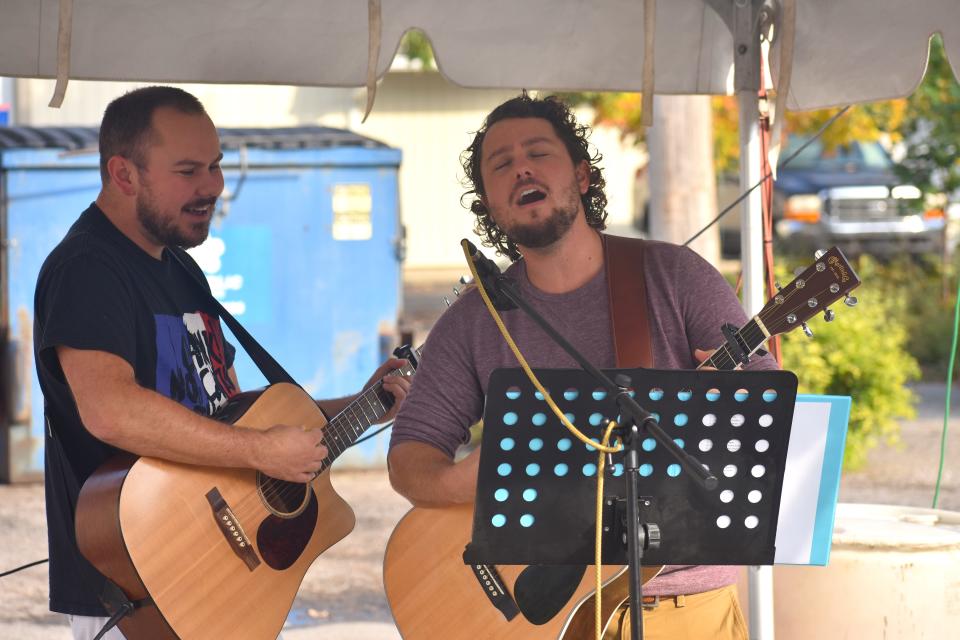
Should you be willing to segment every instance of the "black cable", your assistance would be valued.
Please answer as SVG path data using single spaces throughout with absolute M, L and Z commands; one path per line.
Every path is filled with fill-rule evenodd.
M 772 170 L 764 176 L 755 184 L 743 193 L 724 209 L 710 222 L 694 235 L 685 242 L 682 246 L 687 246 L 715 224 L 748 196 L 754 190 L 761 185 L 767 180 L 772 177 Z M 814 135 L 789 156 L 779 163 L 779 167 L 785 167 L 808 146 L 820 137 L 830 125 L 843 115 L 850 109 L 852 105 L 847 105 L 822 125 L 815 135 Z
M 25 569 L 41 564 L 48 562 L 48 559 L 42 559 L 24 565 L 8 571 L 0 573 L 0 578 L 13 574 Z
M 127 602 L 119 606 L 120 607 L 117 612 L 113 614 L 93 639 L 94 640 L 101 640 L 108 631 L 117 625 L 120 620 L 125 616 L 133 612 L 134 608 L 133 603 Z

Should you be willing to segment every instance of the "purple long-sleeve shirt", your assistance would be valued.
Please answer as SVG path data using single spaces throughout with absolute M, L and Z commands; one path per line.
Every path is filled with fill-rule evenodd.
M 517 360 L 488 313 L 479 292 L 471 291 L 461 297 L 434 325 L 424 347 L 424 355 L 411 390 L 398 415 L 392 432 L 391 447 L 401 442 L 414 441 L 430 444 L 452 457 L 458 447 L 469 439 L 469 427 L 481 418 L 490 373 L 498 368 L 519 366 Z M 666 243 L 647 242 L 645 252 L 645 279 L 654 367 L 662 369 L 695 369 L 694 349 L 711 350 L 724 342 L 720 327 L 727 322 L 741 327 L 747 319 L 732 288 L 713 267 L 690 249 Z M 529 280 L 522 259 L 505 272 L 514 279 L 523 298 L 549 321 L 574 347 L 598 368 L 613 368 L 615 364 L 605 270 L 574 291 L 554 295 L 536 289 Z M 577 367 L 576 363 L 522 310 L 501 311 L 503 321 L 530 365 L 535 368 Z M 646 595 L 695 594 L 736 582 L 736 568 L 724 566 L 669 566 L 643 589 Z M 749 369 L 775 369 L 772 357 L 752 359 Z

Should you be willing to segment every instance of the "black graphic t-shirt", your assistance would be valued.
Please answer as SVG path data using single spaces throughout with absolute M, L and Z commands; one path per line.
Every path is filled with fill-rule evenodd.
M 95 204 L 90 206 L 79 218 L 42 266 L 35 295 L 34 350 L 40 384 L 44 395 L 47 425 L 45 443 L 46 503 L 50 561 L 50 608 L 54 611 L 78 615 L 107 615 L 98 599 L 104 580 L 75 548 L 74 515 L 80 486 L 97 468 L 119 450 L 93 437 L 83 426 L 56 355 L 56 346 L 104 351 L 119 356 L 131 364 L 139 385 L 155 390 L 198 413 L 212 415 L 238 392 L 229 375 L 235 350 L 225 339 L 213 304 L 196 279 L 206 284 L 200 269 L 188 256 L 185 261 L 192 275 L 165 249 L 161 260 L 154 259 L 121 233 Z

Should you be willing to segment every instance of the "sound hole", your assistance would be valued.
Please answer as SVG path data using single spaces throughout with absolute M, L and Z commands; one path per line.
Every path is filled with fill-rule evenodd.
M 279 480 L 258 472 L 257 477 L 258 491 L 265 506 L 271 513 L 282 518 L 290 518 L 299 515 L 307 505 L 310 496 L 309 485 L 304 483 L 297 483 Z

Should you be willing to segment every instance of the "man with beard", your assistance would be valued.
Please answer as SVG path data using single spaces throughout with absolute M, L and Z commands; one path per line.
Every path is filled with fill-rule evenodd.
M 479 236 L 514 262 L 506 271 L 523 298 L 549 322 L 598 368 L 614 368 L 616 357 L 607 279 L 604 182 L 597 155 L 589 154 L 586 127 L 577 124 L 570 110 L 555 98 L 533 99 L 524 94 L 493 109 L 462 158 Z M 481 418 L 490 373 L 497 368 L 519 366 L 475 289 L 463 295 L 434 325 L 424 347 L 425 358 L 394 427 L 388 460 L 393 487 L 417 506 L 440 507 L 473 502 L 477 483 L 479 450 L 455 462 L 456 449 L 468 441 L 469 427 Z M 712 266 L 688 249 L 665 243 L 643 242 L 643 270 L 635 275 L 644 280 L 653 365 L 657 368 L 693 369 L 710 354 L 701 350 L 723 344 L 722 325 L 730 321 L 740 326 L 747 320 L 732 289 Z M 747 633 L 734 588 L 738 570 L 732 566 L 668 567 L 645 587 L 645 638 L 747 638 Z M 501 312 L 505 325 L 532 367 L 577 367 L 576 363 L 521 309 Z M 771 358 L 751 362 L 751 368 L 775 368 Z M 614 635 L 627 631 L 615 624 Z M 477 606 L 492 606 L 485 599 Z
M 148 87 L 129 92 L 107 106 L 100 129 L 101 192 L 46 260 L 39 275 L 35 299 L 35 355 L 46 411 L 46 494 L 50 560 L 50 608 L 69 616 L 75 639 L 90 640 L 104 624 L 106 612 L 99 600 L 105 581 L 78 552 L 74 530 L 75 505 L 82 483 L 106 460 L 121 451 L 196 465 L 255 469 L 276 479 L 302 483 L 311 481 L 327 456 L 322 430 L 304 431 L 300 426 L 278 425 L 263 431 L 235 428 L 209 417 L 240 390 L 232 365 L 235 348 L 224 339 L 219 318 L 201 270 L 181 248 L 195 247 L 206 240 L 216 200 L 224 188 L 218 132 L 197 98 L 171 87 Z M 400 403 L 410 383 L 400 376 L 386 376 L 382 385 Z M 354 398 L 317 401 L 328 417 L 336 414 Z M 405 363 L 391 358 L 372 375 L 371 383 Z M 114 628 L 106 638 L 123 638 Z

